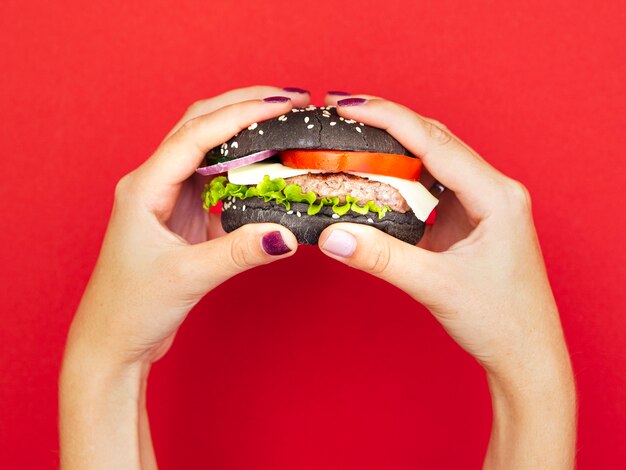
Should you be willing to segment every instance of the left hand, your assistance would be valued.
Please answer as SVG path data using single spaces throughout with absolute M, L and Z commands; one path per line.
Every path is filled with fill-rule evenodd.
M 65 359 L 76 357 L 96 357 L 98 364 L 151 363 L 163 355 L 169 347 L 177 330 L 191 309 L 207 292 L 234 275 L 250 268 L 293 255 L 298 245 L 292 233 L 282 226 L 273 224 L 257 224 L 245 226 L 227 235 L 220 229 L 219 215 L 211 214 L 211 224 L 202 207 L 200 196 L 203 184 L 202 178 L 194 173 L 208 150 L 225 141 L 252 123 L 268 119 L 290 111 L 293 106 L 307 106 L 309 94 L 291 93 L 276 87 L 253 87 L 233 91 L 193 105 L 152 156 L 138 168 L 122 178 L 116 189 L 114 206 L 99 258 L 71 328 Z M 265 103 L 262 98 L 276 95 L 288 96 L 293 101 Z M 272 255 L 263 250 L 269 241 L 281 246 Z

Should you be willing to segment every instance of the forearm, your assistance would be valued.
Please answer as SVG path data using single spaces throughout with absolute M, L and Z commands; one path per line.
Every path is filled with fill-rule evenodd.
M 576 429 L 576 399 L 574 382 L 570 362 L 565 350 L 546 358 L 528 375 L 521 374 L 516 378 L 511 379 L 488 373 L 488 379 L 493 407 L 493 428 L 483 469 L 570 469 L 574 468 Z
M 59 416 L 60 428 L 61 465 L 64 470 L 71 470 L 80 468 L 103 469 L 113 468 L 142 469 L 142 448 L 140 436 L 142 394 L 146 392 L 142 383 L 146 375 L 142 365 L 114 366 L 75 351 L 66 353 L 60 380 Z

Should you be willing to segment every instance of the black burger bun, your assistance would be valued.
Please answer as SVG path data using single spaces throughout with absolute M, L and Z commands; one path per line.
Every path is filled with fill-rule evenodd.
M 309 216 L 307 212 L 309 205 L 305 203 L 292 203 L 288 211 L 284 205 L 271 202 L 265 202 L 262 198 L 253 198 L 224 203 L 221 218 L 222 226 L 226 232 L 230 232 L 246 224 L 253 223 L 276 223 L 284 226 L 294 233 L 299 243 L 312 245 L 317 244 L 322 231 L 331 224 L 342 222 L 349 222 L 372 226 L 394 237 L 414 245 L 421 239 L 425 226 L 424 222 L 417 219 L 412 211 L 406 213 L 394 212 L 388 212 L 382 219 L 378 219 L 377 214 L 370 212 L 364 215 L 349 211 L 345 215 L 335 218 L 331 206 L 324 206 L 315 216 Z
M 351 120 L 340 117 L 334 107 L 310 107 L 302 109 L 295 108 L 290 112 L 278 117 L 251 125 L 223 144 L 210 150 L 205 157 L 205 166 L 228 161 L 266 150 L 313 149 L 328 149 L 373 152 L 413 156 L 408 150 L 386 131 Z

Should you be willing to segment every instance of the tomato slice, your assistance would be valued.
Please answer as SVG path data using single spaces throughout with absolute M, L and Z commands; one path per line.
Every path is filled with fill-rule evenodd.
M 413 181 L 418 181 L 423 163 L 417 158 L 400 155 L 382 153 L 333 150 L 289 150 L 280 152 L 280 157 L 282 164 L 291 168 L 323 170 L 331 172 L 360 172 L 395 177 Z

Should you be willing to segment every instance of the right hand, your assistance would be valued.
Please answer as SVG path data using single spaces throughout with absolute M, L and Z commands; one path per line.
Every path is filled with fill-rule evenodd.
M 338 106 L 338 113 L 344 117 L 385 129 L 422 160 L 429 174 L 449 189 L 442 195 L 435 224 L 427 228 L 425 236 L 417 247 L 395 239 L 371 227 L 354 224 L 334 224 L 322 233 L 319 244 L 325 254 L 348 265 L 375 275 L 400 288 L 427 307 L 454 340 L 481 363 L 494 376 L 519 380 L 550 363 L 570 365 L 561 329 L 557 308 L 551 291 L 533 222 L 529 195 L 524 186 L 500 173 L 438 122 L 421 116 L 403 106 L 381 99 L 369 97 L 362 105 Z M 326 105 L 336 105 L 337 97 L 327 96 Z

